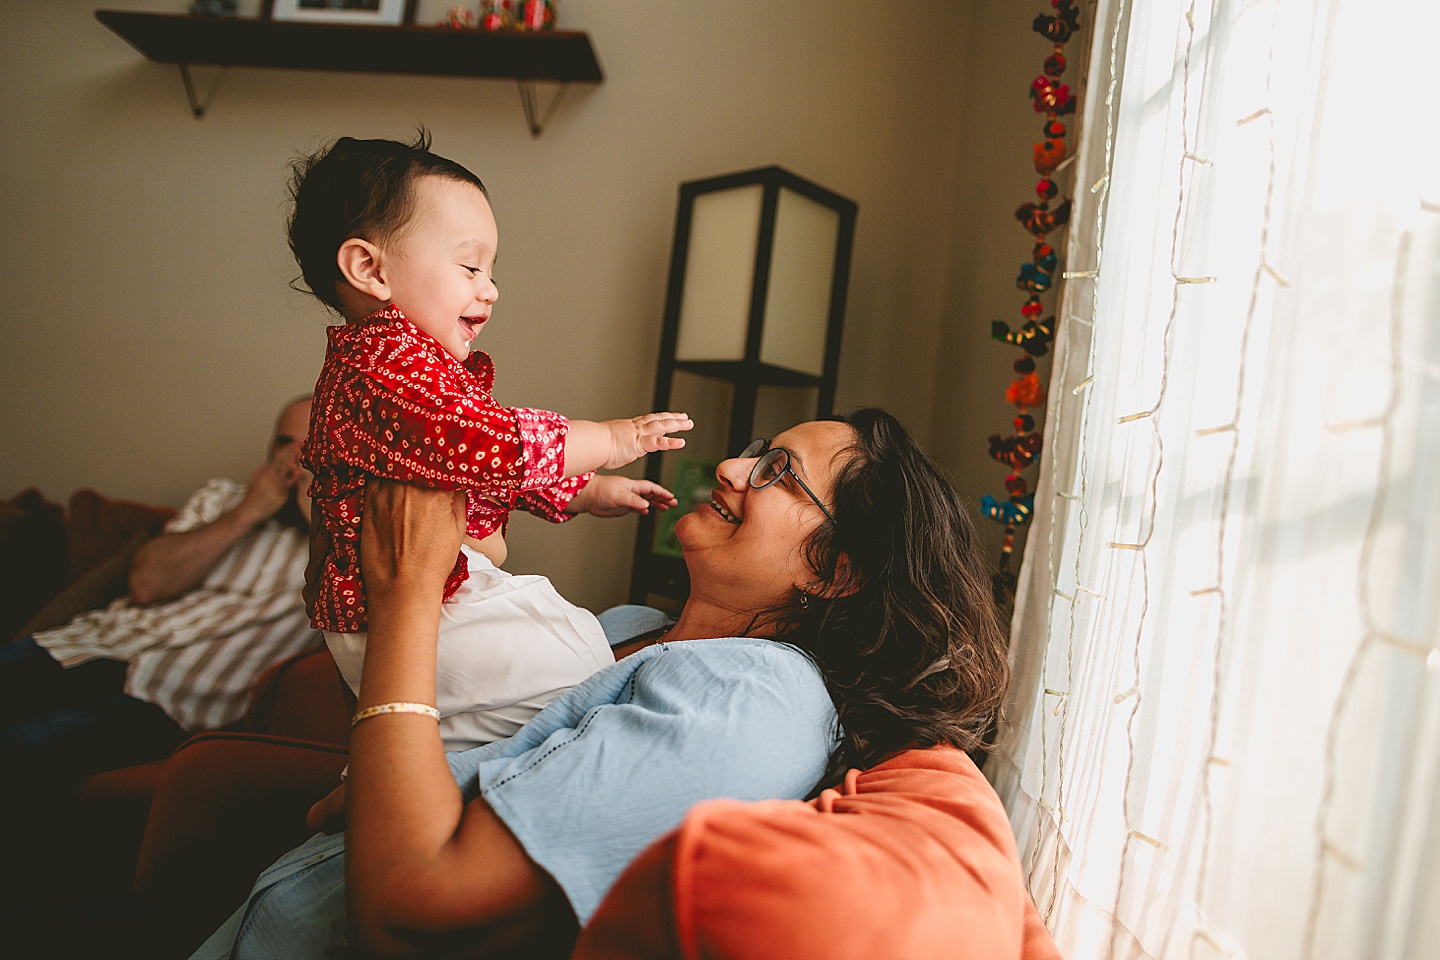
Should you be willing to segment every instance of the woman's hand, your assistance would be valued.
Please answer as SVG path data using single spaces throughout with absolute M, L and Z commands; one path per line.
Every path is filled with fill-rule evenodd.
M 315 832 L 336 833 L 345 829 L 345 811 L 346 785 L 343 781 L 339 786 L 309 808 L 306 819 L 307 827 Z
M 433 594 L 437 606 L 459 551 L 465 525 L 466 497 L 464 490 L 434 490 L 392 481 L 373 479 L 366 484 L 366 498 L 360 542 L 361 567 L 372 608 L 383 601 L 399 588 L 419 594 Z
M 540 906 L 564 900 L 495 813 L 478 797 L 467 806 L 451 773 L 435 721 L 418 713 L 395 713 L 368 718 L 352 728 L 347 786 L 311 808 L 312 825 L 331 825 L 342 805 L 348 822 L 346 850 L 346 902 L 351 944 L 370 953 L 413 953 L 417 945 L 433 945 L 437 934 L 470 931 L 478 936 L 505 935 L 519 921 L 533 919 Z M 357 700 L 360 708 L 395 701 L 435 704 L 436 648 L 444 585 L 459 553 L 465 513 L 465 494 L 373 480 L 368 482 L 359 556 L 369 599 L 368 637 Z

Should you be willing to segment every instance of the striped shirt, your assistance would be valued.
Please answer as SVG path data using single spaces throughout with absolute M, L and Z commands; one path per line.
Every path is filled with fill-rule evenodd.
M 77 617 L 64 626 L 37 634 L 34 640 L 66 667 L 99 657 L 127 661 L 126 694 L 159 706 L 182 728 L 192 731 L 216 729 L 242 717 L 252 687 L 262 672 L 274 663 L 321 642 L 321 635 L 310 628 L 301 595 L 309 544 L 304 533 L 270 519 L 239 539 L 198 587 L 171 601 L 141 607 L 124 597 L 103 608 Z M 165 532 L 185 532 L 211 523 L 242 500 L 246 487 L 229 480 L 215 478 L 194 495 L 166 527 Z

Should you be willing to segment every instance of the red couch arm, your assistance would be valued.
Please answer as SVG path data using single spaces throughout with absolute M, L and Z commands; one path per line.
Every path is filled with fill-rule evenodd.
M 255 684 L 246 715 L 243 729 L 256 733 L 343 746 L 348 745 L 354 700 L 328 650 L 321 646 L 294 656 L 268 669 Z
M 215 930 L 242 901 L 261 870 L 312 834 L 304 822 L 309 807 L 336 787 L 348 755 L 342 746 L 246 733 L 209 733 L 191 738 L 167 761 L 155 789 L 136 872 L 135 892 L 150 913 L 163 921 L 155 932 L 163 941 L 154 956 L 185 956 Z

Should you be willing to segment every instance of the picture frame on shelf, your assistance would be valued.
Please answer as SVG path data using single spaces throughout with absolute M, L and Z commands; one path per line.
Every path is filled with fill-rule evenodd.
M 263 0 L 262 19 L 281 21 L 298 21 L 340 24 L 390 26 L 406 25 L 413 22 L 416 0 Z

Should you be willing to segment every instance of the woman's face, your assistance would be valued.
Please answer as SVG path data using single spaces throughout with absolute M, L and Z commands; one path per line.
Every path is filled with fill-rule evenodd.
M 789 473 L 765 488 L 752 491 L 748 480 L 757 458 L 731 458 L 717 468 L 718 483 L 710 503 L 699 506 L 677 522 L 676 531 L 691 577 L 692 597 L 704 597 L 742 613 L 753 613 L 792 599 L 796 588 L 816 589 L 815 577 L 806 564 L 802 545 L 818 525 L 829 522 L 822 510 Z M 782 447 L 790 453 L 790 467 L 828 508 L 833 501 L 834 482 L 856 438 L 850 425 L 831 421 L 811 421 L 786 430 L 771 440 L 771 448 Z

